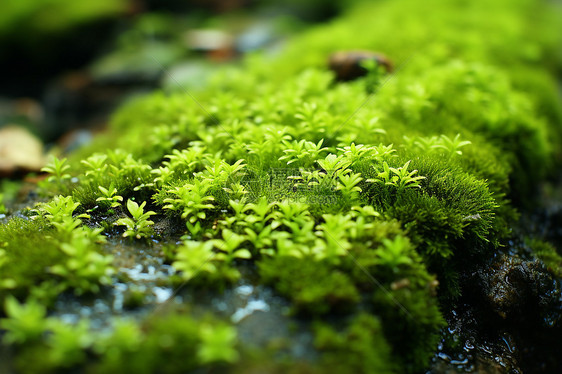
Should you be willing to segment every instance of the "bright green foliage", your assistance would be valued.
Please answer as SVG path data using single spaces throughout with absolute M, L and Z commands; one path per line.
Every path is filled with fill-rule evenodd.
M 405 136 L 404 137 L 405 144 L 403 145 L 408 148 L 416 147 L 424 152 L 428 152 L 434 150 L 445 152 L 451 155 L 462 155 L 461 148 L 471 144 L 472 142 L 460 139 L 460 134 L 457 134 L 452 140 L 447 136 L 442 134 L 439 137 L 435 136 L 428 138 L 420 137 L 416 139 L 412 139 Z
M 323 139 L 316 144 L 303 139 L 299 141 L 294 140 L 290 142 L 283 140 L 283 143 L 286 149 L 282 151 L 286 154 L 278 159 L 281 161 L 286 161 L 287 165 L 290 165 L 294 163 L 299 166 L 307 167 L 311 167 L 318 158 L 321 152 L 328 151 L 327 147 L 322 147 Z
M 383 239 L 383 246 L 378 248 L 375 252 L 376 260 L 377 264 L 391 268 L 394 272 L 398 272 L 398 267 L 402 265 L 408 265 L 414 263 L 409 252 L 410 246 L 408 239 L 402 236 L 396 236 L 393 240 L 387 239 Z
M 114 225 L 121 226 L 126 226 L 126 230 L 123 234 L 123 237 L 133 237 L 137 239 L 146 238 L 153 234 L 153 230 L 150 226 L 154 225 L 154 221 L 149 220 L 150 216 L 157 214 L 152 211 L 143 212 L 146 204 L 146 201 L 139 206 L 137 203 L 130 199 L 127 202 L 127 208 L 132 217 L 133 218 L 121 218 L 114 223 Z
M 174 197 L 166 198 L 163 201 L 164 205 L 163 208 L 168 210 L 181 212 L 181 218 L 185 219 L 192 224 L 199 220 L 204 220 L 206 217 L 206 210 L 214 209 L 214 205 L 210 202 L 214 201 L 214 197 L 206 195 L 211 186 L 208 179 L 206 180 L 196 180 L 192 183 L 187 183 L 181 186 L 173 188 L 167 190 L 167 194 Z
M 187 240 L 180 246 L 174 249 L 171 257 L 175 260 L 172 264 L 175 269 L 181 272 L 181 278 L 186 281 L 192 281 L 196 278 L 197 283 L 214 282 L 222 283 L 222 281 L 233 282 L 240 278 L 240 272 L 234 266 L 233 261 L 237 259 L 250 259 L 252 256 L 249 250 L 239 246 L 247 239 L 244 235 L 239 235 L 225 228 L 222 233 L 222 239 L 217 239 L 205 241 L 199 241 Z
M 222 252 L 217 254 L 217 260 L 221 260 L 229 264 L 235 259 L 250 259 L 252 256 L 250 252 L 246 249 L 240 247 L 241 244 L 246 241 L 246 237 L 243 235 L 239 235 L 225 228 L 222 232 L 222 239 L 217 239 L 213 241 L 214 246 Z
M 3 337 L 3 341 L 9 344 L 15 343 L 18 344 L 35 341 L 41 338 L 46 329 L 45 319 L 46 313 L 46 309 L 44 305 L 34 300 L 30 300 L 21 305 L 14 297 L 10 296 L 5 299 L 5 311 L 8 318 L 0 319 L 0 327 L 7 331 Z
M 73 212 L 78 208 L 79 204 L 70 197 L 57 196 L 51 202 L 38 204 L 36 211 L 39 215 L 33 217 L 35 222 L 14 220 L 4 227 L 2 235 L 6 240 L 3 258 L 5 269 L 0 285 L 0 289 L 15 289 L 18 293 L 25 290 L 42 300 L 51 300 L 66 289 L 70 288 L 78 295 L 85 293 L 98 292 L 101 285 L 111 284 L 111 276 L 115 270 L 111 267 L 113 257 L 101 254 L 97 244 L 105 242 L 105 237 L 101 235 L 102 228 L 93 229 L 82 225 L 82 218 L 90 218 L 84 214 L 73 216 Z M 36 229 L 42 225 L 50 226 L 45 233 Z M 24 256 L 27 261 L 20 261 L 20 256 Z
M 62 284 L 73 289 L 78 294 L 99 291 L 99 284 L 108 285 L 111 281 L 110 276 L 113 272 L 111 265 L 113 259 L 111 256 L 103 255 L 98 252 L 95 244 L 105 242 L 105 237 L 100 235 L 102 228 L 92 229 L 81 226 L 81 220 L 72 216 L 73 211 L 78 207 L 80 203 L 73 203 L 72 198 L 57 196 L 51 203 L 40 205 L 39 211 L 48 213 L 44 216 L 55 226 L 57 234 L 53 239 L 57 240 L 60 251 L 66 256 L 66 260 L 49 268 L 49 272 L 63 278 Z M 84 214 L 76 217 L 90 217 Z
M 236 330 L 230 326 L 223 324 L 217 325 L 205 324 L 200 327 L 199 336 L 201 340 L 201 344 L 197 354 L 200 362 L 204 364 L 216 362 L 223 362 L 232 363 L 238 361 L 239 355 L 235 348 L 237 337 Z
M 67 159 L 65 158 L 59 160 L 56 156 L 52 156 L 51 161 L 46 166 L 41 169 L 42 172 L 46 172 L 52 175 L 46 181 L 51 182 L 63 183 L 67 180 L 71 178 L 70 174 L 66 173 L 71 167 L 67 164 L 66 165 Z
M 136 193 L 137 197 L 143 197 L 145 193 L 153 191 L 155 184 L 152 178 L 151 172 L 152 168 L 141 160 L 133 157 L 131 154 L 120 149 L 108 151 L 106 154 L 96 153 L 81 161 L 82 167 L 82 175 L 78 175 L 80 182 L 78 187 L 72 190 L 72 194 L 76 200 L 81 202 L 85 207 L 92 208 L 100 201 L 102 206 L 108 201 L 107 198 L 112 199 L 117 196 L 128 197 L 131 193 Z M 98 187 L 109 186 L 106 193 Z M 108 200 L 115 203 L 118 200 Z M 97 199 L 102 197 L 102 201 Z
M 123 201 L 123 197 L 116 194 L 117 190 L 112 183 L 108 188 L 101 186 L 97 186 L 101 192 L 103 196 L 96 199 L 97 202 L 108 204 L 109 208 L 113 208 L 121 206 L 121 201 Z
M 48 354 L 48 360 L 50 365 L 57 368 L 71 367 L 84 362 L 87 358 L 86 351 L 92 347 L 96 337 L 91 333 L 91 329 L 89 321 L 85 319 L 79 321 L 75 326 L 56 319 L 52 319 L 48 321 L 48 326 L 51 333 L 47 338 Z
M 318 165 L 325 171 L 326 177 L 330 179 L 334 177 L 338 177 L 345 174 L 351 171 L 347 168 L 351 165 L 351 161 L 347 160 L 343 155 L 337 156 L 334 154 L 329 154 L 325 159 L 321 159 L 317 160 Z
M 351 246 L 351 245 L 347 238 L 347 230 L 350 229 L 353 224 L 348 216 L 326 214 L 322 216 L 325 222 L 317 226 L 318 231 L 315 233 L 324 240 L 317 240 L 314 250 L 314 257 L 318 260 L 326 259 L 337 263 L 340 260 L 337 258 L 347 255 L 347 251 Z
M 59 250 L 57 243 L 50 240 L 46 240 L 40 230 L 45 223 L 38 219 L 33 221 L 16 218 L 3 225 L 0 234 L 0 245 L 2 249 L 2 266 L 0 276 L 0 297 L 4 297 L 6 293 L 10 294 L 19 295 L 40 284 L 44 281 L 53 277 L 45 272 L 45 268 L 61 261 L 64 256 Z M 26 257 L 26 261 L 20 260 Z
M 73 325 L 53 317 L 46 317 L 46 310 L 41 304 L 29 300 L 24 304 L 19 304 L 12 296 L 6 300 L 6 311 L 8 318 L 0 319 L 0 326 L 7 331 L 3 339 L 6 343 L 17 344 L 20 351 L 28 360 L 17 360 L 18 372 L 28 373 L 39 372 L 59 372 L 65 370 L 75 370 L 92 358 L 99 360 L 88 368 L 88 372 L 121 373 L 171 373 L 186 372 L 198 367 L 211 367 L 216 364 L 233 363 L 239 360 L 236 329 L 224 322 L 209 317 L 199 320 L 177 313 L 149 316 L 139 323 L 131 320 L 114 320 L 110 328 L 103 331 L 95 331 L 88 319 L 81 319 Z M 29 360 L 36 353 L 35 359 Z
M 102 357 L 101 362 L 99 365 L 100 372 L 113 373 L 117 373 L 123 364 L 130 358 L 134 356 L 141 346 L 143 338 L 143 332 L 140 325 L 135 321 L 128 319 L 121 318 L 112 320 L 112 330 L 102 333 L 95 341 L 93 347 L 93 351 Z M 137 365 L 133 361 L 131 365 Z
M 115 270 L 111 267 L 113 257 L 109 255 L 104 255 L 96 251 L 91 239 L 81 231 L 73 231 L 70 241 L 60 244 L 60 249 L 67 257 L 66 261 L 53 266 L 48 270 L 53 274 L 58 275 L 64 279 L 63 283 L 67 286 L 73 289 L 75 293 L 79 295 L 85 293 L 91 292 L 95 293 L 99 292 L 99 285 L 108 285 L 112 282 L 110 277 Z
M 114 271 L 111 265 L 112 257 L 100 253 L 97 243 L 102 243 L 106 239 L 100 234 L 102 229 L 92 229 L 84 226 L 79 218 L 87 215 L 71 216 L 79 204 L 73 202 L 71 197 L 58 196 L 49 203 L 38 205 L 39 216 L 35 216 L 33 221 L 22 221 L 14 219 L 4 227 L 1 237 L 5 240 L 2 252 L 4 265 L 0 289 L 11 289 L 17 293 L 32 294 L 42 300 L 51 300 L 59 293 L 69 288 L 78 294 L 100 291 L 98 286 L 112 283 L 110 276 Z M 45 233 L 37 229 L 42 225 L 52 226 Z M 19 261 L 18 258 L 26 258 L 26 261 Z
M 251 243 L 256 250 L 265 253 L 270 252 L 273 241 L 274 231 L 280 224 L 276 220 L 280 213 L 275 210 L 276 205 L 273 203 L 268 203 L 265 198 L 262 198 L 255 203 L 247 203 L 245 198 L 240 201 L 229 200 L 229 204 L 234 213 L 234 215 L 223 220 L 221 220 L 221 224 L 244 233 L 245 235 L 241 236 L 229 231 L 229 237 L 240 243 L 245 240 Z M 223 242 L 228 240 L 225 236 L 225 231 L 223 231 Z M 248 254 L 243 252 L 246 257 Z
M 382 145 L 376 146 L 369 146 L 362 144 L 355 145 L 353 141 L 349 146 L 341 147 L 337 148 L 338 151 L 343 152 L 344 157 L 350 161 L 352 166 L 359 161 L 372 160 L 382 160 L 392 156 L 396 151 L 392 145 L 386 146 Z
M 54 223 L 58 222 L 62 222 L 66 218 L 72 218 L 73 214 L 76 209 L 81 204 L 78 202 L 74 202 L 71 196 L 66 197 L 59 195 L 54 198 L 53 200 L 48 203 L 43 203 L 38 205 L 37 212 L 44 215 L 47 220 Z M 76 218 L 89 218 L 89 216 L 85 214 L 77 215 Z
M 175 261 L 172 264 L 175 269 L 182 272 L 182 278 L 189 281 L 200 274 L 204 275 L 205 273 L 212 275 L 217 272 L 217 268 L 213 261 L 213 260 L 217 254 L 213 250 L 214 244 L 210 241 L 205 242 L 187 241 L 184 244 L 176 249 Z
M 242 159 L 238 160 L 232 165 L 231 165 L 224 161 L 217 158 L 212 164 L 205 167 L 205 171 L 200 174 L 203 180 L 209 181 L 212 185 L 221 187 L 229 184 L 234 180 L 239 180 L 242 175 L 241 171 L 247 166 Z
M 86 167 L 85 172 L 85 176 L 90 178 L 92 180 L 101 180 L 103 176 L 106 172 L 109 167 L 108 163 L 106 161 L 108 157 L 107 155 L 97 153 L 91 156 L 86 159 L 80 162 Z
M 531 249 L 534 256 L 543 261 L 548 271 L 558 278 L 562 277 L 562 254 L 551 244 L 547 242 L 534 239 L 529 239 L 525 242 Z
M 373 166 L 377 174 L 375 179 L 367 179 L 367 182 L 377 183 L 395 187 L 399 193 L 409 188 L 422 188 L 418 182 L 426 178 L 422 176 L 414 176 L 418 173 L 416 169 L 408 173 L 409 160 L 403 167 L 395 168 L 389 167 L 385 160 L 383 163 L 383 168 L 381 172 L 374 166 Z
M 363 191 L 358 185 L 363 179 L 360 173 L 352 173 L 345 175 L 340 175 L 337 184 L 336 190 L 341 191 L 343 198 L 350 201 L 354 201 L 359 199 L 359 193 Z
M 236 361 L 238 355 L 234 348 L 236 341 L 235 330 L 222 322 L 214 320 L 206 321 L 198 321 L 192 318 L 179 314 L 156 316 L 147 319 L 143 325 L 143 332 L 138 343 L 128 340 L 122 341 L 126 346 L 115 345 L 110 339 L 106 343 L 105 354 L 113 356 L 112 361 L 102 358 L 102 367 L 109 366 L 109 370 L 104 372 L 116 373 L 124 367 L 128 367 L 130 372 L 147 373 L 159 372 L 168 374 L 191 371 L 198 367 L 204 366 L 217 362 L 231 362 Z M 129 326 L 128 330 L 133 333 L 130 337 L 138 336 Z M 207 335 L 214 331 L 214 336 Z

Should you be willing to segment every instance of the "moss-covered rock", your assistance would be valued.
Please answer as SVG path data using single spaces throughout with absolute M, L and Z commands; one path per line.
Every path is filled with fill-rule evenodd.
M 512 200 L 523 201 L 551 171 L 559 154 L 560 103 L 555 93 L 553 75 L 561 61 L 551 29 L 558 24 L 551 6 L 523 0 L 514 2 L 433 2 L 432 12 L 418 15 L 432 5 L 410 1 L 363 3 L 335 22 L 317 27 L 296 40 L 273 61 L 264 56 L 250 57 L 241 68 L 224 69 L 209 86 L 195 95 L 155 93 L 128 103 L 114 116 L 111 128 L 91 147 L 69 156 L 68 165 L 55 158 L 45 170 L 53 175 L 41 185 L 44 193 L 54 199 L 37 207 L 27 218 L 13 218 L 0 228 L 0 297 L 5 300 L 7 317 L 1 325 L 6 332 L 4 343 L 16 347 L 23 368 L 32 353 L 52 367 L 86 368 L 95 372 L 178 372 L 238 361 L 235 328 L 214 318 L 199 323 L 195 312 L 116 324 L 104 339 L 93 341 L 86 321 L 71 327 L 49 316 L 41 305 L 51 303 L 60 289 L 103 298 L 104 287 L 118 283 L 111 257 L 100 250 L 101 232 L 115 239 L 124 233 L 114 226 L 126 226 L 124 237 L 134 243 L 164 240 L 166 247 L 157 257 L 170 263 L 176 286 L 172 298 L 183 289 L 188 296 L 200 288 L 216 298 L 244 282 L 274 290 L 294 310 L 294 321 L 325 318 L 314 326 L 314 357 L 309 367 L 347 372 L 420 372 L 427 368 L 445 322 L 439 309 L 460 297 L 459 274 L 479 269 L 481 264 L 497 255 L 517 215 Z M 380 69 L 366 66 L 367 76 L 347 82 L 335 82 L 335 73 L 326 68 L 329 53 L 342 48 L 381 50 L 397 63 L 394 75 L 384 75 Z M 167 219 L 186 226 L 179 235 L 160 238 L 151 229 Z M 557 274 L 556 254 L 549 246 L 535 244 L 535 253 Z M 30 332 L 14 310 L 26 310 L 34 328 Z M 12 291 L 25 305 L 6 295 Z

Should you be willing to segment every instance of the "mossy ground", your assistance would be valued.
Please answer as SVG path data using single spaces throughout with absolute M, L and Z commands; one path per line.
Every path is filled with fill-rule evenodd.
M 257 354 L 236 340 L 236 325 L 182 308 L 167 314 L 153 313 L 144 318 L 107 320 L 108 329 L 95 329 L 86 318 L 71 326 L 47 314 L 60 293 L 74 293 L 80 300 L 113 287 L 124 273 L 102 243 L 124 234 L 133 242 L 160 241 L 166 244 L 159 255 L 177 272 L 162 283 L 191 291 L 202 288 L 218 295 L 249 276 L 255 284 L 269 286 L 288 301 L 293 317 L 313 320 L 314 345 L 321 357 L 299 372 L 337 367 L 339 372 L 420 372 L 427 367 L 445 324 L 440 309 L 460 296 L 458 274 L 494 255 L 508 238 L 517 214 L 512 201 L 522 202 L 552 170 L 559 158 L 561 113 L 554 75 L 562 63 L 552 31 L 561 18 L 548 6 L 530 1 L 440 2 L 391 1 L 360 5 L 339 20 L 303 34 L 274 59 L 258 56 L 247 59 L 243 67 L 225 70 L 205 89 L 193 96 L 184 92 L 156 93 L 129 103 L 114 116 L 111 128 L 94 145 L 49 166 L 52 177 L 42 185 L 42 192 L 56 198 L 6 222 L 0 230 L 0 296 L 5 303 L 6 318 L 2 320 L 3 342 L 16 352 L 15 365 L 23 372 L 84 368 L 88 372 L 182 372 L 200 367 L 238 370 L 247 362 L 271 359 L 279 368 L 296 361 L 295 357 L 280 358 L 266 348 Z M 365 48 L 383 51 L 399 66 L 393 75 L 372 74 L 349 83 L 337 83 L 325 64 L 330 51 Z M 560 258 L 551 246 L 535 242 L 536 256 L 552 266 Z M 164 222 L 181 230 L 153 230 Z

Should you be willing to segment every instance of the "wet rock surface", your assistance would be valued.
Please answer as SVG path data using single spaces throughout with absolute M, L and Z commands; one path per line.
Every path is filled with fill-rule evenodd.
M 511 374 L 528 373 L 554 373 L 562 371 L 562 363 L 559 357 L 560 343 L 559 339 L 562 334 L 561 314 L 562 310 L 562 297 L 560 285 L 538 260 L 525 258 L 525 247 L 512 241 L 504 252 L 482 265 L 478 270 L 462 275 L 461 284 L 463 292 L 462 301 L 453 307 L 446 315 L 449 326 L 444 332 L 443 339 L 434 358 L 431 373 L 507 373 Z
M 489 269 L 480 269 L 477 274 L 477 285 L 481 288 L 490 307 L 500 318 L 513 322 L 528 322 L 531 318 L 536 321 L 547 318 L 548 311 L 556 304 L 560 291 L 551 276 L 538 261 L 523 260 L 518 257 L 502 255 L 491 264 Z

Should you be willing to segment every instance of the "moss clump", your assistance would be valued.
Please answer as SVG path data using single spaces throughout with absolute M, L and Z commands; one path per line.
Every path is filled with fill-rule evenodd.
M 99 244 L 105 242 L 105 237 L 100 235 L 102 228 L 92 229 L 82 225 L 82 218 L 90 218 L 86 214 L 72 216 L 79 204 L 74 202 L 71 197 L 56 196 L 51 202 L 38 204 L 37 209 L 31 212 L 29 219 L 14 218 L 5 225 L 0 233 L 0 243 L 2 244 L 0 265 L 3 269 L 0 287 L 0 293 L 13 292 L 24 297 L 31 294 L 47 303 L 51 303 L 58 294 L 69 289 L 78 295 L 99 292 L 100 286 L 109 284 L 114 270 L 112 266 L 112 257 L 101 253 Z
M 13 218 L 9 222 L 2 226 L 1 237 L 0 243 L 2 244 L 0 265 L 2 270 L 1 290 L 4 298 L 9 293 L 15 292 L 19 294 L 18 289 L 28 291 L 42 281 L 46 280 L 51 277 L 45 273 L 45 268 L 57 263 L 62 260 L 63 255 L 58 249 L 55 242 L 45 243 L 43 230 L 45 230 L 44 223 L 37 221 L 32 221 L 21 218 Z M 22 258 L 30 259 L 28 261 L 17 261 Z
M 534 256 L 542 261 L 545 265 L 548 271 L 558 278 L 562 277 L 562 256 L 558 250 L 551 244 L 547 242 L 536 239 L 528 239 L 526 244 L 531 250 Z
M 345 273 L 331 268 L 328 264 L 304 259 L 297 262 L 292 257 L 277 257 L 272 259 L 265 260 L 260 263 L 260 276 L 264 283 L 273 285 L 278 292 L 287 297 L 297 311 L 319 315 L 352 310 L 359 301 L 360 297 L 358 292 L 349 278 Z
M 15 364 L 19 373 L 51 373 L 76 370 L 92 373 L 176 373 L 189 371 L 199 367 L 216 368 L 228 363 L 235 363 L 240 356 L 235 348 L 237 341 L 236 331 L 226 323 L 209 316 L 204 318 L 196 319 L 181 314 L 177 311 L 148 316 L 140 323 L 130 319 L 115 319 L 110 328 L 103 331 L 93 329 L 91 321 L 84 318 L 72 325 L 55 318 L 46 316 L 46 309 L 34 300 L 30 300 L 25 304 L 20 304 L 13 298 L 8 298 L 6 305 L 7 318 L 0 320 L 0 326 L 7 331 L 2 340 L 11 344 L 17 354 Z
M 360 314 L 341 332 L 334 330 L 329 324 L 319 323 L 315 326 L 316 332 L 315 344 L 317 348 L 325 352 L 323 364 L 327 370 L 340 373 L 396 373 L 398 366 L 393 361 L 391 350 L 384 337 L 380 320 L 368 314 Z
M 559 102 L 553 90 L 552 71 L 560 61 L 553 39 L 527 17 L 534 2 L 439 2 L 424 20 L 404 9 L 427 9 L 427 5 L 409 1 L 363 4 L 335 23 L 319 27 L 296 40 L 276 61 L 249 57 L 243 68 L 223 71 L 209 87 L 197 93 L 198 102 L 205 103 L 205 110 L 184 93 L 156 93 L 127 104 L 115 115 L 110 131 L 91 147 L 69 157 L 68 166 L 54 159 L 49 171 L 54 176 L 42 186 L 46 195 L 64 194 L 41 206 L 34 221 L 14 219 L 0 229 L 0 264 L 3 290 L 16 290 L 21 300 L 52 285 L 41 272 L 47 269 L 61 288 L 89 294 L 112 282 L 111 258 L 98 252 L 101 230 L 114 239 L 119 233 L 108 229 L 114 221 L 129 227 L 128 236 L 155 239 L 150 229 L 166 216 L 186 227 L 166 245 L 166 259 L 188 293 L 202 286 L 215 295 L 242 280 L 267 285 L 285 298 L 299 317 L 334 317 L 316 327 L 317 368 L 336 367 L 349 372 L 418 372 L 426 370 L 444 324 L 439 303 L 459 298 L 458 275 L 495 256 L 499 247 L 508 237 L 516 212 L 510 199 L 523 199 L 550 172 L 558 148 Z M 175 372 L 238 359 L 232 326 L 204 324 L 188 316 L 119 325 L 100 344 L 74 338 L 67 345 L 79 354 L 60 353 L 55 365 L 106 371 Z M 391 77 L 371 76 L 340 84 L 325 66 L 328 54 L 338 48 L 368 48 L 380 50 L 398 61 L 413 49 L 422 50 Z M 537 246 L 537 256 L 552 264 L 557 259 L 549 247 Z M 550 8 L 545 5 L 532 12 L 534 18 L 552 22 Z M 57 336 L 89 328 L 61 326 L 49 329 Z M 116 219 L 125 200 L 134 219 Z M 38 259 L 37 263 L 15 266 L 21 254 Z M 47 342 L 33 343 L 29 351 L 56 348 Z M 185 361 L 175 346 L 191 354 Z M 145 208 L 155 213 L 153 225 Z M 45 256 L 39 259 L 38 242 Z M 373 26 L 373 13 L 380 21 Z M 12 331 L 9 321 L 3 328 Z

